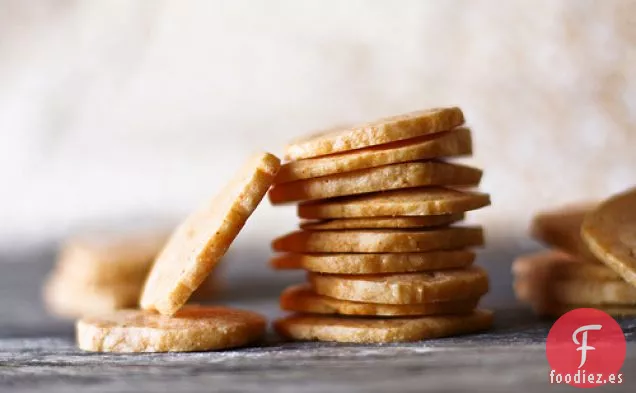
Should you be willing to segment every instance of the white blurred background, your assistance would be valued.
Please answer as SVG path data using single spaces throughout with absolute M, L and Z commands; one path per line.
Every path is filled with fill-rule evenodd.
M 493 195 L 493 206 L 473 216 L 486 224 L 491 236 L 518 236 L 524 233 L 529 216 L 536 210 L 572 200 L 598 198 L 636 184 L 636 3 L 632 1 L 585 0 L 463 1 L 138 1 L 58 0 L 46 1 L 0 0 L 0 246 L 54 240 L 89 223 L 153 216 L 179 217 L 189 211 L 230 177 L 235 167 L 253 150 L 267 150 L 281 154 L 283 144 L 294 136 L 338 123 L 366 120 L 432 106 L 461 105 L 474 131 L 476 154 L 473 162 L 486 170 L 482 188 Z M 274 234 L 282 234 L 296 225 L 294 208 L 274 208 L 264 203 L 241 236 L 240 242 L 260 242 L 264 250 Z

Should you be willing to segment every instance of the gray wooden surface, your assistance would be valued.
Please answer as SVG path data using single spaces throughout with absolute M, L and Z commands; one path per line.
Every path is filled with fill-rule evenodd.
M 53 247 L 42 246 L 0 252 L 0 392 L 94 392 L 135 392 L 144 391 L 189 392 L 234 391 L 263 392 L 320 392 L 353 391 L 365 392 L 480 391 L 574 391 L 570 386 L 548 384 L 548 365 L 545 359 L 544 341 L 551 322 L 539 320 L 514 301 L 510 287 L 509 266 L 513 256 L 534 247 L 528 241 L 503 241 L 480 254 L 480 263 L 491 272 L 492 291 L 483 303 L 496 311 L 496 328 L 489 333 L 406 344 L 384 345 L 349 345 L 326 343 L 282 343 L 272 334 L 258 346 L 230 351 L 182 354 L 95 354 L 78 351 L 74 346 L 72 322 L 54 319 L 47 315 L 41 305 L 39 293 L 43 277 L 50 268 L 54 257 Z M 272 318 L 283 314 L 278 310 L 276 296 L 285 285 L 302 280 L 303 274 L 270 272 L 266 267 L 267 249 L 232 249 L 226 260 L 228 291 L 219 302 L 260 311 Z M 627 360 L 623 368 L 625 384 L 602 388 L 613 391 L 633 391 L 636 384 L 636 319 L 625 319 L 620 322 L 628 340 Z

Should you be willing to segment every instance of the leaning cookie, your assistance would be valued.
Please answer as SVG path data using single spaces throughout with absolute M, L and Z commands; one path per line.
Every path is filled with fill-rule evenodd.
M 142 308 L 148 310 L 155 310 L 165 315 L 173 315 L 188 299 L 209 274 L 225 253 L 249 217 L 258 205 L 273 182 L 280 165 L 280 160 L 271 154 L 263 153 L 254 156 L 241 168 L 233 180 L 229 183 L 210 201 L 197 211 L 190 215 L 174 232 L 155 262 L 146 282 L 140 303 Z

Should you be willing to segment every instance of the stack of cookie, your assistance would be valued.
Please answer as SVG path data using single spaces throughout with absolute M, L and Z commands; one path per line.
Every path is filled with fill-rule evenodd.
M 476 255 L 469 248 L 483 245 L 482 228 L 477 226 L 452 226 L 464 218 L 464 212 L 489 205 L 489 195 L 450 187 L 473 187 L 479 184 L 482 173 L 477 168 L 441 161 L 442 158 L 471 155 L 472 151 L 471 130 L 462 126 L 464 118 L 460 108 L 439 108 L 411 113 L 356 126 L 329 131 L 289 144 L 286 150 L 287 163 L 283 165 L 269 194 L 273 204 L 297 202 L 301 229 L 274 240 L 272 249 L 286 253 L 275 256 L 271 263 L 276 269 L 304 269 L 308 271 L 308 284 L 288 288 L 281 296 L 281 308 L 298 313 L 279 320 L 274 325 L 279 334 L 291 339 L 354 342 L 410 341 L 458 334 L 482 330 L 490 326 L 493 317 L 489 311 L 475 309 L 479 299 L 488 291 L 488 277 L 483 269 L 472 266 Z
M 630 274 L 622 262 L 629 259 L 629 253 L 625 252 L 618 259 L 610 257 L 613 241 L 608 236 L 614 236 L 619 244 L 626 239 L 612 229 L 612 222 L 623 222 L 636 208 L 636 192 L 631 209 L 623 209 L 621 213 L 610 210 L 614 204 L 612 199 L 601 205 L 594 203 L 583 203 L 565 206 L 538 214 L 534 219 L 531 226 L 531 236 L 553 249 L 519 257 L 513 262 L 512 269 L 515 294 L 521 301 L 529 304 L 537 314 L 557 317 L 570 310 L 583 307 L 598 308 L 614 316 L 631 315 L 636 314 L 636 283 L 629 284 Z

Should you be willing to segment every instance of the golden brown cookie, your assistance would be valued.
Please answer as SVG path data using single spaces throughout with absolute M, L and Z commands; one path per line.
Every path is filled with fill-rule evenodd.
M 636 287 L 636 187 L 610 198 L 588 214 L 585 219 L 581 232 L 585 242 L 593 254 L 604 263 L 615 271 L 625 280 L 632 285 Z
M 452 250 L 448 251 L 434 251 L 423 253 L 343 253 L 339 254 L 327 253 L 300 254 L 296 253 L 279 254 L 271 259 L 270 265 L 276 269 L 301 269 L 321 273 L 344 274 L 373 274 L 414 272 L 436 270 L 456 269 L 470 266 L 474 261 L 476 253 L 466 250 Z
M 268 195 L 270 200 L 273 204 L 330 198 L 390 190 L 426 186 L 442 186 L 446 185 L 465 186 L 478 186 L 482 175 L 482 171 L 473 167 L 436 161 L 420 161 L 415 162 L 395 164 L 349 172 L 279 184 L 273 186 Z
M 328 341 L 358 343 L 381 343 L 414 341 L 472 333 L 489 329 L 493 322 L 493 313 L 487 310 L 477 310 L 470 314 L 464 315 L 446 315 L 394 318 L 334 317 L 330 316 L 292 315 L 275 321 L 274 326 L 277 333 L 283 337 L 291 340 L 308 341 Z
M 76 335 L 79 348 L 86 351 L 103 352 L 178 352 L 216 350 L 244 346 L 260 339 L 265 334 L 266 320 L 260 315 L 252 312 L 215 306 L 185 306 L 171 317 L 144 310 L 121 310 L 104 316 L 88 317 L 78 321 L 76 325 Z
M 296 231 L 275 239 L 272 244 L 273 250 L 278 251 L 301 253 L 322 253 L 326 252 L 343 253 L 388 253 L 419 252 L 458 249 L 474 246 L 482 246 L 484 241 L 482 227 L 452 227 L 430 230 L 367 230 L 333 231 Z
M 635 288 L 623 281 L 560 280 L 548 282 L 544 280 L 537 280 L 529 278 L 517 278 L 514 282 L 514 289 L 517 296 L 520 300 L 536 302 L 571 304 L 604 305 L 636 305 L 636 288 Z
M 138 303 L 141 290 L 142 282 L 130 283 L 99 285 L 75 280 L 71 277 L 67 277 L 54 273 L 46 279 L 42 294 L 44 303 L 48 312 L 61 317 L 72 318 L 109 312 L 120 309 L 135 307 Z
M 334 275 L 309 273 L 308 277 L 314 291 L 318 294 L 344 300 L 384 304 L 415 304 L 464 299 L 479 297 L 485 294 L 488 290 L 488 278 L 486 273 L 483 269 L 474 266 L 465 269 L 412 273 L 373 275 Z
M 169 234 L 166 230 L 157 229 L 155 230 L 142 230 L 115 232 L 97 232 L 73 237 L 67 240 L 61 249 L 55 270 L 70 280 L 81 281 L 85 283 L 143 283 L 153 261 L 167 240 Z
M 393 142 L 448 130 L 463 124 L 464 120 L 462 111 L 454 106 L 449 108 L 436 108 L 413 112 L 386 118 L 371 122 L 342 128 L 335 128 L 298 139 L 286 146 L 285 151 L 285 159 L 290 160 L 295 160 L 319 156 Z
M 333 154 L 323 157 L 312 158 L 289 162 L 283 165 L 276 179 L 276 183 L 281 183 L 336 174 L 346 172 L 398 163 L 416 161 L 441 157 L 445 157 L 472 154 L 472 143 L 470 129 L 461 127 L 454 130 L 371 147 Z
M 598 262 L 595 256 L 589 251 L 580 234 L 584 216 L 589 211 L 598 204 L 590 202 L 581 202 L 581 203 L 565 205 L 555 209 L 539 213 L 533 218 L 530 229 L 532 237 L 550 247 L 559 249 L 568 253 L 579 257 L 590 262 Z
M 407 216 L 423 216 L 459 213 L 480 208 L 490 204 L 490 198 L 488 194 L 474 192 L 462 191 L 439 187 L 428 187 L 388 191 L 350 197 L 341 197 L 330 200 L 301 203 L 298 207 L 298 217 L 309 219 L 319 219 L 365 217 Z
M 242 167 L 233 180 L 222 189 L 211 201 L 188 217 L 175 231 L 155 262 L 146 282 L 141 301 L 141 308 L 148 310 L 156 310 L 165 315 L 171 316 L 185 303 L 192 293 L 206 278 L 226 251 L 260 201 L 271 185 L 280 166 L 280 160 L 269 153 L 256 154 Z
M 302 313 L 377 316 L 414 316 L 448 314 L 467 314 L 473 312 L 479 301 L 479 297 L 455 301 L 446 301 L 416 304 L 397 305 L 393 304 L 381 304 L 354 302 L 327 297 L 314 293 L 310 286 L 305 284 L 292 286 L 283 291 L 280 298 L 280 306 L 284 310 Z
M 441 226 L 446 226 L 461 220 L 465 217 L 463 213 L 458 213 L 454 214 L 449 214 L 430 216 L 392 217 L 355 218 L 326 220 L 318 221 L 305 221 L 300 224 L 300 229 L 311 230 L 334 230 L 357 229 L 402 229 L 421 228 Z
M 518 257 L 512 264 L 512 272 L 515 276 L 530 277 L 542 280 L 573 280 L 577 279 L 602 281 L 611 280 L 620 280 L 620 276 L 608 267 L 601 264 L 597 264 L 585 263 L 574 257 L 559 251 L 542 251 Z

